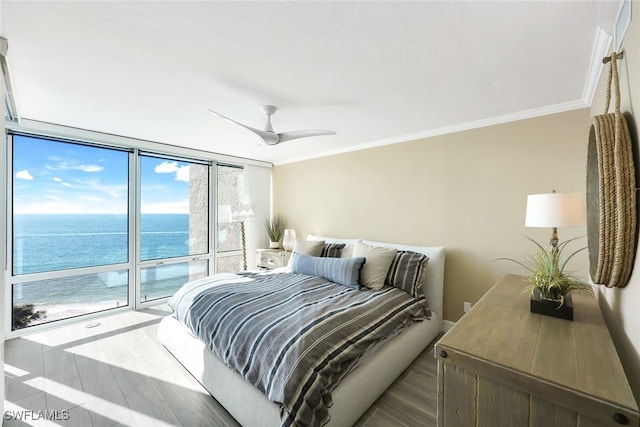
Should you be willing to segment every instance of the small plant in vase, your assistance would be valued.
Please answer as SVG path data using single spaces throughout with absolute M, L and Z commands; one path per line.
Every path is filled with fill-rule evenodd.
M 498 258 L 502 260 L 506 260 L 516 263 L 526 269 L 531 274 L 528 278 L 530 285 L 529 289 L 531 293 L 531 312 L 573 320 L 573 310 L 570 292 L 575 291 L 588 293 L 593 295 L 592 287 L 588 284 L 583 282 L 565 270 L 568 262 L 577 254 L 587 248 L 581 248 L 573 252 L 563 260 L 562 254 L 568 244 L 576 239 L 571 239 L 560 243 L 547 250 L 533 239 L 527 238 L 537 246 L 535 252 L 529 256 L 527 260 L 523 262 L 508 258 Z
M 273 218 L 269 220 L 265 220 L 264 225 L 267 233 L 270 240 L 270 248 L 280 248 L 281 242 L 283 238 L 285 230 L 287 226 L 287 222 L 285 218 L 280 214 L 276 214 Z

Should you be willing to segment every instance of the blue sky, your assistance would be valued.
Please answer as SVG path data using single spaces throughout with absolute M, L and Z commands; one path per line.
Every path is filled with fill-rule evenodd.
M 128 197 L 128 152 L 59 142 L 15 135 L 13 150 L 13 197 L 14 213 L 126 213 Z M 142 213 L 188 213 L 189 206 L 188 163 L 150 157 L 142 157 Z

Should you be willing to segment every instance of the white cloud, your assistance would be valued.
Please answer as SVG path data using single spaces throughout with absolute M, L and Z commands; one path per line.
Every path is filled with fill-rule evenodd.
M 175 180 L 179 181 L 189 182 L 189 166 L 178 166 L 176 162 L 164 161 L 155 167 L 154 172 L 159 173 L 176 173 Z
M 176 162 L 163 161 L 163 162 L 155 167 L 154 172 L 159 173 L 172 173 L 178 171 L 179 169 Z
M 52 165 L 46 165 L 46 168 L 50 170 L 77 170 L 89 173 L 99 172 L 105 169 L 102 166 L 93 164 L 85 164 L 73 159 L 62 160 L 54 157 L 50 157 L 50 160 L 56 161 L 56 164 Z
M 54 181 L 59 183 L 66 187 L 73 187 L 73 185 L 69 183 L 65 182 L 61 179 L 58 177 L 54 177 L 53 179 Z
M 182 166 L 176 173 L 176 177 L 174 178 L 178 181 L 189 182 L 189 166 Z
M 104 169 L 102 166 L 96 165 L 79 165 L 71 169 L 75 169 L 90 173 L 93 172 L 98 172 L 103 170 Z
M 23 171 L 18 171 L 15 175 L 16 178 L 26 180 L 33 180 L 33 176 L 30 174 L 28 170 L 21 170 Z

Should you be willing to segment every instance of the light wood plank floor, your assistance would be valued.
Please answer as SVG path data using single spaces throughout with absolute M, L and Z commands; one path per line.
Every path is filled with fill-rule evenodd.
M 157 340 L 156 333 L 159 320 L 169 312 L 165 305 L 141 311 L 129 311 L 98 320 L 100 325 L 89 329 L 86 322 L 5 341 L 5 363 L 6 411 L 35 411 L 27 420 L 5 419 L 3 426 L 137 426 L 202 426 L 219 427 L 238 426 L 237 422 L 201 387 Z M 360 427 L 419 426 L 436 426 L 436 364 L 431 344 L 388 390 L 375 403 L 356 424 Z M 37 412 L 46 411 L 58 411 L 58 421 L 38 420 Z

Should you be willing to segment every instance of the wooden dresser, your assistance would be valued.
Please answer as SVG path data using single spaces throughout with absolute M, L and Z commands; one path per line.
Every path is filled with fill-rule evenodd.
M 530 313 L 529 292 L 523 291 L 527 284 L 523 276 L 506 275 L 434 346 L 438 364 L 438 427 L 484 426 L 533 427 L 573 426 L 582 427 L 629 425 L 636 427 L 640 425 L 637 406 L 595 297 L 573 293 L 574 322 Z

